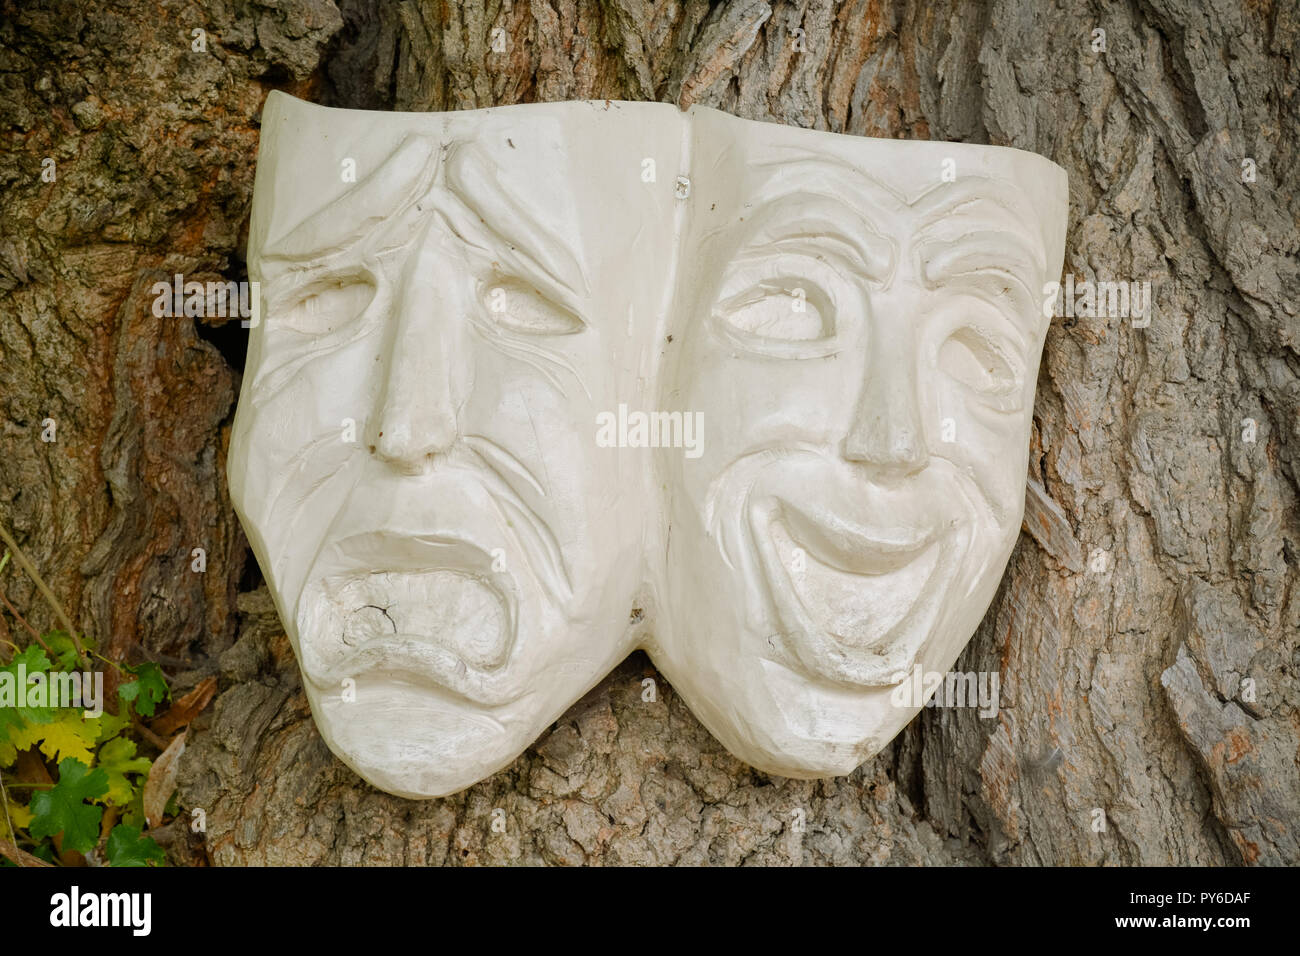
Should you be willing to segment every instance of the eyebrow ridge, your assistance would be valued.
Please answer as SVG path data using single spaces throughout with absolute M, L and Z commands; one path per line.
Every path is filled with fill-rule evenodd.
M 802 241 L 814 246 L 819 239 L 829 239 L 851 252 L 854 260 L 871 279 L 887 284 L 897 268 L 897 248 L 895 243 L 876 228 L 871 219 L 854 208 L 845 206 L 841 199 L 819 192 L 794 189 L 772 198 L 752 225 L 744 229 L 737 243 L 732 258 L 760 253 L 764 243 L 778 244 Z M 720 234 L 738 231 L 734 224 L 717 227 L 705 236 L 708 241 Z M 871 246 L 883 247 L 887 250 L 883 255 Z M 846 258 L 838 249 L 835 253 Z
M 543 273 L 557 285 L 575 296 L 590 295 L 590 289 L 585 272 L 562 238 L 542 222 L 517 195 L 506 188 L 496 174 L 498 167 L 480 150 L 469 144 L 455 148 L 448 161 L 446 188 L 461 204 L 460 212 L 468 213 L 471 228 L 476 217 L 486 233 Z M 516 224 L 521 230 L 519 235 L 512 235 L 502 224 L 507 221 Z M 456 230 L 464 238 L 465 229 Z
M 930 290 L 941 290 L 945 285 L 960 282 L 970 285 L 983 278 L 1009 279 L 1013 284 L 1017 297 L 1023 299 L 1023 310 L 1016 309 L 1016 319 L 1029 312 L 1033 312 L 1034 320 L 1029 330 L 1022 329 L 1023 321 L 1010 322 L 1027 344 L 1029 331 L 1036 331 L 1041 324 L 1038 299 L 1030 280 L 1019 269 L 1007 267 L 1008 257 L 985 252 L 986 246 L 981 237 L 995 235 L 1004 241 L 1008 238 L 1004 232 L 968 233 L 951 240 L 926 239 L 916 244 L 916 253 L 920 261 L 922 283 Z M 1014 237 L 1020 253 L 1016 258 L 1033 268 L 1039 268 L 1034 261 L 1033 253 L 1021 237 Z M 990 304 L 1000 308 L 996 295 L 986 294 Z M 973 259 L 974 265 L 965 267 Z
M 273 263 L 304 264 L 346 252 L 367 239 L 372 230 L 388 220 L 405 219 L 410 209 L 418 204 L 433 186 L 441 164 L 441 150 L 436 141 L 427 136 L 413 135 L 407 137 L 371 174 L 337 200 L 303 220 L 280 237 L 266 242 L 260 259 Z

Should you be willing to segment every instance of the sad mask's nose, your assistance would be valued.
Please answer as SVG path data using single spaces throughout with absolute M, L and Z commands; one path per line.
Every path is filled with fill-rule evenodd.
M 407 356 L 395 356 L 392 363 L 402 369 L 396 374 L 390 374 L 373 444 L 375 456 L 405 474 L 417 474 L 427 470 L 435 457 L 451 448 L 458 435 L 458 426 L 448 389 L 448 369 L 444 366 L 423 376 L 409 366 L 416 365 Z M 417 347 L 417 351 L 437 351 L 432 349 Z
M 436 456 L 449 450 L 458 438 L 459 428 L 451 381 L 459 364 L 451 353 L 458 331 L 448 304 L 435 293 L 435 282 L 405 283 L 398 303 L 383 385 L 371 437 L 372 454 L 404 474 L 418 474 L 428 470 Z M 415 274 L 433 275 L 432 271 L 416 269 Z

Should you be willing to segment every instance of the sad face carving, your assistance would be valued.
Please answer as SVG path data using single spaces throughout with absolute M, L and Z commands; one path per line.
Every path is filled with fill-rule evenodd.
M 332 750 L 376 787 L 415 798 L 451 794 L 504 767 L 631 650 L 644 646 L 707 727 L 734 753 L 764 771 L 808 777 L 848 773 L 886 744 L 918 709 L 893 705 L 889 694 L 911 668 L 948 669 L 987 609 L 1020 527 L 1035 376 L 1045 328 L 1040 290 L 1061 271 L 1066 205 L 1065 173 L 1035 155 L 990 147 L 866 140 L 743 121 L 709 110 L 654 104 L 563 103 L 446 114 L 378 114 L 322 109 L 274 93 L 266 106 L 250 239 L 250 268 L 263 293 L 230 448 L 231 492 L 298 656 L 316 721 Z M 599 420 L 644 423 L 642 440 L 597 441 Z M 686 453 L 681 422 L 703 424 Z

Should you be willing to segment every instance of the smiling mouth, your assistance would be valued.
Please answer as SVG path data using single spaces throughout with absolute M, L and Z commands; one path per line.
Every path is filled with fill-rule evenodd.
M 907 658 L 920 644 L 937 609 L 937 602 L 926 598 L 935 591 L 930 585 L 941 563 L 943 543 L 940 534 L 903 527 L 868 528 L 834 515 L 814 517 L 784 500 L 775 498 L 752 525 L 770 593 L 778 614 L 787 627 L 786 639 L 797 658 L 811 670 L 839 681 L 871 685 L 888 683 L 893 672 L 905 668 Z

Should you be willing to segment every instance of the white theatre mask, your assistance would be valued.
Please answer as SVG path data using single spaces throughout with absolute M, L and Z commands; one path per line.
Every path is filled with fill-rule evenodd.
M 999 583 L 1021 526 L 1036 374 L 1046 328 L 1042 288 L 1061 273 L 1067 205 L 1066 174 L 1044 158 L 1012 149 L 857 138 L 749 122 L 708 110 L 692 117 L 693 212 L 676 289 L 674 354 L 664 364 L 661 389 L 684 407 L 704 409 L 708 438 L 700 458 L 659 453 L 667 499 L 666 577 L 655 659 L 704 724 L 736 755 L 762 770 L 800 778 L 846 774 L 879 750 L 920 710 L 921 699 L 900 707 L 894 688 L 913 674 L 948 671 L 980 621 Z
M 377 787 L 416 798 L 454 793 L 508 764 L 632 649 L 644 646 L 705 724 L 734 753 L 763 770 L 805 777 L 847 773 L 887 743 L 920 707 L 891 704 L 890 691 L 912 667 L 949 668 L 988 606 L 1020 527 L 1036 371 L 1044 333 L 1043 286 L 1060 274 L 1066 211 L 1065 173 L 1036 155 L 992 147 L 868 140 L 738 120 L 709 109 L 584 101 L 442 114 L 392 114 L 324 109 L 275 93 L 266 104 L 249 243 L 250 273 L 262 292 L 229 452 L 231 494 L 296 651 L 317 725 L 335 753 Z

